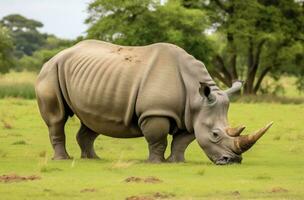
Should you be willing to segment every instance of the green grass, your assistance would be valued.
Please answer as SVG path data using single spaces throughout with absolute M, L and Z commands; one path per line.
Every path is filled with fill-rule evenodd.
M 28 72 L 24 71 L 25 72 L 11 72 L 7 74 L 1 75 L 0 76 L 0 98 L 12 97 L 28 99 L 35 99 L 34 83 L 36 79 L 36 74 L 32 72 Z
M 248 133 L 273 120 L 275 123 L 269 132 L 256 144 L 254 148 L 245 154 L 241 165 L 221 166 L 212 165 L 195 141 L 190 145 L 186 154 L 187 164 L 148 164 L 144 162 L 147 155 L 147 147 L 144 138 L 130 139 L 116 139 L 104 136 L 99 136 L 96 142 L 96 150 L 102 160 L 79 160 L 80 150 L 74 137 L 79 125 L 77 118 L 72 118 L 67 125 L 66 130 L 68 152 L 76 159 L 63 161 L 51 161 L 52 151 L 48 136 L 47 129 L 39 115 L 35 100 L 3 99 L 0 102 L 0 176 L 6 174 L 16 174 L 22 176 L 36 175 L 42 178 L 38 180 L 9 183 L 0 182 L 0 199 L 10 200 L 15 199 L 57 199 L 93 199 L 118 200 L 133 196 L 158 196 L 154 193 L 159 193 L 169 199 L 179 200 L 226 199 L 304 199 L 304 186 L 304 140 L 303 121 L 304 105 L 256 104 L 233 103 L 230 108 L 229 117 L 231 125 L 246 124 Z M 137 183 L 125 183 L 125 179 L 132 176 L 143 178 L 152 176 L 161 179 L 160 183 L 146 183 L 142 181 Z
M 34 99 L 35 97 L 35 91 L 32 83 L 17 83 L 15 84 L 1 84 L 0 87 L 0 98 L 12 97 L 28 99 Z
M 303 104 L 304 102 L 304 97 L 300 96 L 276 96 L 269 94 L 261 94 L 257 95 L 250 95 L 236 96 L 236 95 L 230 98 L 230 99 L 232 102 L 245 103 L 270 103 L 289 104 Z

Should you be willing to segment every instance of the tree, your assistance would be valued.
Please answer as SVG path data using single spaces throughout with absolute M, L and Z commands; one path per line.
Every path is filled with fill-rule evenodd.
M 28 19 L 20 15 L 16 14 L 12 14 L 4 17 L 3 18 L 0 22 L 1 25 L 6 27 L 10 30 L 13 40 L 14 38 L 14 43 L 16 51 L 15 52 L 15 56 L 19 58 L 23 56 L 24 55 L 32 55 L 33 52 L 41 47 L 45 42 L 45 40 L 47 36 L 46 34 L 41 34 L 37 29 L 43 27 L 43 24 L 40 22 L 32 19 Z
M 8 29 L 1 26 L 0 27 L 0 73 L 3 73 L 8 72 L 11 67 L 14 66 L 14 62 L 13 53 L 14 48 L 13 44 L 12 39 L 10 36 L 9 31 Z
M 24 69 L 30 71 L 39 71 L 43 65 L 43 64 L 49 60 L 56 54 L 62 50 L 74 44 L 75 42 L 70 40 L 60 39 L 53 35 L 48 35 L 48 36 L 45 43 L 40 49 L 35 51 L 31 56 L 26 55 L 19 59 L 18 62 L 18 70 L 22 70 Z
M 303 57 L 304 25 L 304 18 L 303 3 L 297 1 L 285 0 L 276 1 L 270 0 L 214 0 L 210 1 L 198 0 L 183 0 L 184 7 L 191 8 L 200 8 L 208 11 L 208 16 L 210 16 L 211 25 L 210 29 L 217 35 L 217 41 L 223 44 L 217 46 L 216 52 L 212 57 L 213 64 L 210 70 L 215 77 L 229 87 L 235 79 L 245 79 L 244 94 L 256 94 L 260 88 L 265 76 L 269 74 L 276 77 L 278 73 L 287 72 L 297 74 L 301 71 L 303 74 Z
M 207 23 L 202 19 L 206 18 L 202 10 L 196 9 L 187 9 L 181 6 L 179 0 L 169 1 L 163 6 L 159 0 L 134 0 L 130 1 L 120 0 L 96 0 L 89 4 L 88 13 L 89 11 L 89 17 L 85 22 L 90 25 L 88 32 L 88 38 L 94 38 L 123 45 L 146 45 L 158 42 L 166 42 L 173 43 L 183 48 L 191 54 L 207 63 L 208 61 L 209 55 L 211 51 L 210 45 L 203 32 L 204 32 Z

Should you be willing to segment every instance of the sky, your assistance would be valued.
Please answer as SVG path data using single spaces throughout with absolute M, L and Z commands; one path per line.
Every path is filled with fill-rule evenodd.
M 74 39 L 78 36 L 83 35 L 88 27 L 84 23 L 84 21 L 87 17 L 86 9 L 88 4 L 92 0 L 0 0 L 0 18 L 1 18 L 9 14 L 20 14 L 28 18 L 34 19 L 43 23 L 44 27 L 39 30 L 45 33 L 54 34 L 59 37 L 67 39 Z

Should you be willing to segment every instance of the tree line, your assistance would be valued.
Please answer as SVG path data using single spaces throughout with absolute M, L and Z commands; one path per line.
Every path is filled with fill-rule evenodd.
M 80 37 L 74 40 L 63 40 L 53 35 L 40 33 L 38 29 L 44 25 L 40 22 L 17 15 L 10 15 L 3 18 L 0 22 L 0 71 L 5 72 L 14 66 L 31 70 L 39 70 L 43 63 L 59 51 L 83 39 L 97 39 L 123 45 L 146 45 L 158 42 L 167 42 L 175 44 L 183 48 L 192 55 L 205 63 L 211 75 L 222 84 L 228 87 L 237 79 L 244 80 L 244 94 L 255 94 L 259 91 L 263 91 L 262 84 L 268 75 L 276 80 L 283 74 L 289 74 L 297 77 L 297 88 L 304 91 L 304 3 L 300 0 L 172 0 L 94 0 L 87 7 L 88 17 L 85 22 L 89 27 L 84 38 Z

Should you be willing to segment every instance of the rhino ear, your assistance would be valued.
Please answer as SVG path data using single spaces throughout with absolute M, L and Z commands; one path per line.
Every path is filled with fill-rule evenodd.
M 205 83 L 200 82 L 200 85 L 199 92 L 202 97 L 210 98 L 209 97 L 211 93 L 211 90 L 209 86 Z
M 211 103 L 215 102 L 216 98 L 214 94 L 212 94 L 210 86 L 208 84 L 200 82 L 200 85 L 199 92 L 202 97 L 208 100 L 209 103 Z

